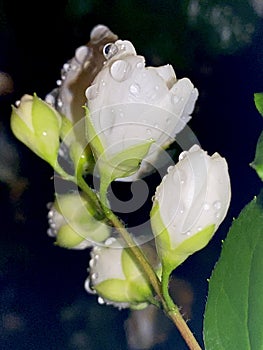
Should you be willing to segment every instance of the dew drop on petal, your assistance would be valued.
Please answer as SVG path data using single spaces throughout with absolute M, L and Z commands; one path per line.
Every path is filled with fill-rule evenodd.
M 138 69 L 142 69 L 144 67 L 144 63 L 142 62 L 138 62 L 136 65 L 136 66 Z
M 63 105 L 63 103 L 61 99 L 58 99 L 57 104 L 60 109 Z
M 61 80 L 57 80 L 56 82 L 57 86 L 61 86 L 62 82 Z
M 170 171 L 171 173 L 171 170 L 175 167 L 173 166 L 169 166 L 167 169 L 168 174 Z
M 118 49 L 117 45 L 112 43 L 109 43 L 105 45 L 103 49 L 103 54 L 105 58 L 106 59 L 108 60 L 118 53 Z
M 174 95 L 171 96 L 171 101 L 173 104 L 177 104 L 179 101 L 179 100 L 178 96 Z
M 186 151 L 182 151 L 184 152 L 181 152 L 178 159 L 180 160 L 178 161 L 184 160 L 182 159 L 186 158 L 188 152 Z
M 89 264 L 90 268 L 94 268 L 96 265 L 96 260 L 95 259 L 91 259 L 89 262 Z
M 118 60 L 114 62 L 113 63 L 110 68 L 110 73 L 112 77 L 115 81 L 121 82 L 127 79 L 130 71 L 130 64 L 127 62 L 123 60 Z
M 203 207 L 205 211 L 209 210 L 210 209 L 210 205 L 208 203 L 204 203 L 204 206 Z
M 91 278 L 93 281 L 97 279 L 98 277 L 98 273 L 92 273 L 91 276 Z
M 148 128 L 146 131 L 147 135 L 151 135 L 152 133 L 151 129 Z
M 190 231 L 183 232 L 182 235 L 189 236 L 191 235 L 191 231 L 189 230 Z
M 75 57 L 79 63 L 83 63 L 85 60 L 88 54 L 89 50 L 90 49 L 86 46 L 84 45 L 79 47 L 78 47 L 75 52 Z
M 219 201 L 215 201 L 213 204 L 214 209 L 217 210 L 221 209 L 221 202 Z
M 91 86 L 86 89 L 86 97 L 88 100 L 92 100 L 96 98 L 98 95 L 97 87 L 94 85 Z
M 132 84 L 129 88 L 130 93 L 134 96 L 138 96 L 140 93 L 141 89 L 139 84 L 133 83 L 135 84 Z

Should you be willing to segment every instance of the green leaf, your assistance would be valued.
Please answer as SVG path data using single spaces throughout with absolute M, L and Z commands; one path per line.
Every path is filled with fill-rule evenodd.
M 204 339 L 207 350 L 228 350 L 232 349 L 247 350 L 259 350 L 263 349 L 263 334 L 262 330 L 263 318 L 263 253 L 263 207 L 262 196 L 251 201 L 242 211 L 237 219 L 234 221 L 223 246 L 221 256 L 216 266 L 209 283 L 209 290 L 204 322 Z
M 263 93 L 255 93 L 254 96 L 254 101 L 257 109 L 259 113 L 263 116 Z
M 255 169 L 258 175 L 261 179 L 263 182 L 263 131 L 262 131 L 257 143 L 255 158 L 253 162 L 251 163 L 251 167 Z

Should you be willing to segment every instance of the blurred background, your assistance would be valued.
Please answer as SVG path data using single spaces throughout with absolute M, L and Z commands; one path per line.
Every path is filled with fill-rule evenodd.
M 173 275 L 171 286 L 172 292 L 189 320 L 189 325 L 202 345 L 202 324 L 208 285 L 207 281 L 220 254 L 221 242 L 225 237 L 233 219 L 252 198 L 258 194 L 261 184 L 256 174 L 249 164 L 254 158 L 256 143 L 262 128 L 262 118 L 254 107 L 253 93 L 263 91 L 263 0 L 144 0 L 130 0 L 112 1 L 90 0 L 47 1 L 40 2 L 0 0 L 0 273 L 0 349 L 43 350 L 154 349 L 187 349 L 176 330 L 162 314 L 152 309 L 143 313 L 117 310 L 110 306 L 99 306 L 96 297 L 86 293 L 84 288 L 90 251 L 71 251 L 56 247 L 47 233 L 47 203 L 54 200 L 53 170 L 47 164 L 36 156 L 13 136 L 9 126 L 11 107 L 23 94 L 36 92 L 42 98 L 55 87 L 62 65 L 73 56 L 76 48 L 88 41 L 91 29 L 98 24 L 105 24 L 121 38 L 132 41 L 138 53 L 145 56 L 147 65 L 160 65 L 171 63 L 174 67 L 178 78 L 188 76 L 199 90 L 199 96 L 190 126 L 197 136 L 203 148 L 211 154 L 217 151 L 227 159 L 232 183 L 232 200 L 228 215 L 208 247 L 189 258 Z

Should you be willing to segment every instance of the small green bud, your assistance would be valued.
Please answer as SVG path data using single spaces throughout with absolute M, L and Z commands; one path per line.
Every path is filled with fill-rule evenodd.
M 12 107 L 11 122 L 11 128 L 15 136 L 35 153 L 55 168 L 57 163 L 58 150 L 60 144 L 59 135 L 62 122 L 60 114 L 52 107 L 47 103 L 42 100 L 36 94 L 33 96 L 29 95 L 25 95 L 22 97 L 18 107 Z
M 109 237 L 110 231 L 110 227 L 101 221 L 95 220 L 96 211 L 89 203 L 85 195 L 77 192 L 75 193 L 56 195 L 56 199 L 51 208 L 48 215 L 50 227 L 47 234 L 56 238 L 56 244 L 61 247 L 75 249 L 83 249 L 90 246 L 95 243 L 102 242 Z

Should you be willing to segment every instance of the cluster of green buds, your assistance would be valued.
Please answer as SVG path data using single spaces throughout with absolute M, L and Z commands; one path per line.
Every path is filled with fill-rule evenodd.
M 125 230 L 125 225 L 117 225 L 107 197 L 108 185 L 115 180 L 134 181 L 147 175 L 157 165 L 160 152 L 169 146 L 191 118 L 198 92 L 188 78 L 177 79 L 172 66 L 146 67 L 144 57 L 138 56 L 131 42 L 119 40 L 107 27 L 100 25 L 92 30 L 90 43 L 77 49 L 74 58 L 64 65 L 59 86 L 43 100 L 36 95 L 24 95 L 13 109 L 11 117 L 11 127 L 16 137 L 40 157 L 51 165 L 62 178 L 75 184 L 75 191 L 65 193 L 56 193 L 54 201 L 49 207 L 49 235 L 55 238 L 55 245 L 69 249 L 90 249 L 89 277 L 85 284 L 87 291 L 98 294 L 100 302 L 116 306 L 140 309 L 151 303 L 156 303 L 156 291 L 143 266 L 145 259 L 161 284 L 163 275 L 168 275 L 190 255 L 206 246 L 225 217 L 229 206 L 231 193 L 229 177 L 226 160 L 216 153 L 211 157 L 196 144 L 180 155 L 177 164 L 169 167 L 155 193 L 150 218 L 153 241 L 141 244 L 130 236 L 140 251 L 138 259 L 124 237 L 117 235 Z M 89 186 L 85 176 L 94 172 L 100 181 L 100 192 Z

